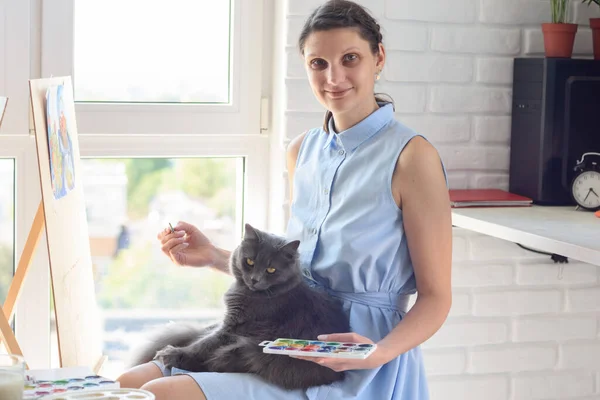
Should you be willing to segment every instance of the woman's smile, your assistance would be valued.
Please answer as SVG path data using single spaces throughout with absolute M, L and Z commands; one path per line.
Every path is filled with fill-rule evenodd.
M 354 88 L 350 87 L 352 88 L 342 89 L 325 90 L 325 92 L 330 98 L 335 99 L 339 99 L 344 97 L 349 94 L 352 90 Z

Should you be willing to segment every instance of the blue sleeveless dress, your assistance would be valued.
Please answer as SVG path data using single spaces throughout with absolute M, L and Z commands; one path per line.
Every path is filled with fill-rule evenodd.
M 341 298 L 350 317 L 352 330 L 376 342 L 386 336 L 403 318 L 410 295 L 416 293 L 416 282 L 403 228 L 402 212 L 396 205 L 391 190 L 391 182 L 397 159 L 405 146 L 417 133 L 395 120 L 392 104 L 382 106 L 358 124 L 347 130 L 336 134 L 331 123 L 327 134 L 321 127 L 308 131 L 300 148 L 295 173 L 291 215 L 287 229 L 287 237 L 301 240 L 299 251 L 304 275 L 311 284 L 322 286 L 333 295 Z M 275 400 L 282 399 L 429 400 L 429 392 L 420 347 L 415 347 L 378 369 L 349 371 L 345 381 L 306 390 L 286 391 L 269 384 L 250 374 L 188 373 L 201 387 L 208 400 L 245 399 Z M 176 368 L 164 374 L 187 373 Z

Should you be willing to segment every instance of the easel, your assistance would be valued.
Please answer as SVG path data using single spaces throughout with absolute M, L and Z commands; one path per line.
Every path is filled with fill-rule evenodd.
M 5 110 L 8 102 L 8 98 L 6 97 L 0 96 L 0 126 L 1 126 Z
M 24 356 L 11 328 L 10 323 L 14 315 L 14 309 L 20 295 L 21 289 L 32 261 L 33 256 L 44 228 L 44 222 L 43 205 L 40 203 L 33 222 L 16 271 L 10 286 L 3 308 L 3 312 L 0 316 L 0 337 L 5 345 L 9 353 Z
M 71 82 L 70 77 L 30 80 L 30 89 L 32 112 L 34 123 L 42 199 L 36 213 L 0 316 L 0 337 L 10 353 L 23 356 L 22 351 L 10 326 L 16 304 L 42 234 L 45 228 L 47 239 L 51 281 L 54 294 L 54 310 L 56 317 L 60 363 L 61 367 L 83 366 L 88 367 L 98 374 L 107 358 L 101 351 L 99 321 L 97 317 L 93 281 L 91 258 L 81 179 L 79 175 L 79 151 Z M 66 115 L 67 136 L 72 143 L 70 151 L 74 168 L 75 180 L 71 192 L 60 198 L 54 196 L 51 180 L 50 167 L 54 161 L 50 157 L 46 110 L 46 94 L 48 89 L 57 85 L 63 86 L 63 98 L 61 111 Z
M 14 315 L 15 305 L 19 298 L 22 287 L 30 266 L 45 225 L 43 203 L 40 202 L 29 233 L 16 271 L 10 286 L 0 317 L 0 337 L 5 345 L 9 353 L 23 356 L 22 351 L 11 328 L 10 323 Z M 103 356 L 98 361 L 93 369 L 95 373 L 99 372 L 107 358 Z

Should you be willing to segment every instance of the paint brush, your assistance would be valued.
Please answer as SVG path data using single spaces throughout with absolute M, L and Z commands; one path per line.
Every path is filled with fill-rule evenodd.
M 169 221 L 169 227 L 171 231 L 171 233 L 174 233 L 175 232 L 173 227 Z

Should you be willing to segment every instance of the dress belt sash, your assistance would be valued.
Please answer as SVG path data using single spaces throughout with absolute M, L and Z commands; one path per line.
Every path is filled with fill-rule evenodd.
M 407 312 L 409 302 L 410 298 L 410 294 L 406 294 L 383 292 L 348 292 L 336 291 L 323 285 L 305 273 L 306 280 L 309 285 L 323 290 L 332 296 L 342 300 L 382 309 L 388 309 L 403 313 Z
M 402 294 L 382 292 L 343 292 L 326 289 L 331 296 L 347 301 L 381 309 L 389 309 L 403 313 L 407 312 L 410 295 L 406 294 Z

